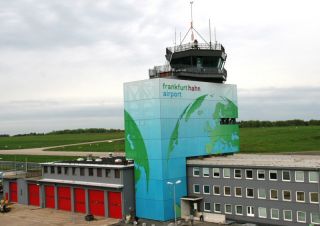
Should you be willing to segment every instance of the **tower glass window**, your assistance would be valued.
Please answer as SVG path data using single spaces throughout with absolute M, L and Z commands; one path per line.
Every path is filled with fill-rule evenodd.
M 269 180 L 274 180 L 275 182 L 278 178 L 277 177 L 277 171 L 275 170 L 270 170 L 269 173 Z
M 236 205 L 235 207 L 236 211 L 236 215 L 243 215 L 243 206 L 239 205 Z
M 204 211 L 209 212 L 211 211 L 211 207 L 209 202 L 204 202 Z
M 232 205 L 230 204 L 225 204 L 225 214 L 232 214 Z
M 311 219 L 311 223 L 314 224 L 320 224 L 320 213 L 311 213 L 310 215 Z
M 279 218 L 279 209 L 275 209 L 273 207 L 270 211 L 271 215 L 271 219 L 274 219 L 278 220 Z
M 267 218 L 267 209 L 264 207 L 260 207 L 259 206 L 258 211 L 259 218 Z
M 283 201 L 291 201 L 291 191 L 287 190 L 283 190 L 282 192 L 283 196 Z
M 290 181 L 291 179 L 290 171 L 282 171 L 282 180 L 285 181 Z
M 203 177 L 209 177 L 209 168 L 203 168 Z
M 254 207 L 252 206 L 247 206 L 247 216 L 254 217 Z
M 243 178 L 242 177 L 241 169 L 235 169 L 234 172 L 234 178 L 239 179 Z
M 231 187 L 229 186 L 225 186 L 224 189 L 224 195 L 227 196 L 231 196 Z
M 250 188 L 247 188 L 246 191 L 246 197 L 249 198 L 254 198 L 254 189 Z
M 226 178 L 230 178 L 230 173 L 231 175 L 230 171 L 230 168 L 223 168 L 223 177 Z
M 304 171 L 295 171 L 295 181 L 298 182 L 304 182 Z
M 319 181 L 319 174 L 320 173 L 311 171 L 310 173 L 309 171 L 309 182 L 312 183 L 318 183 Z
M 200 193 L 200 185 L 199 184 L 195 184 L 194 183 L 193 188 L 194 193 Z
M 266 189 L 264 188 L 259 188 L 258 191 L 258 198 L 261 199 L 266 199 Z
M 238 197 L 242 197 L 242 188 L 240 187 L 235 187 L 235 196 Z
M 213 191 L 214 195 L 220 195 L 220 186 L 213 186 Z
M 200 171 L 199 167 L 193 167 L 193 176 L 197 176 L 196 177 L 200 176 Z
M 301 191 L 297 191 L 296 194 L 296 201 L 299 202 L 305 202 L 305 192 Z
M 94 172 L 93 174 L 93 168 L 88 168 L 89 176 L 93 176 Z
M 206 194 L 210 194 L 210 186 L 208 185 L 203 185 L 203 193 Z
M 257 170 L 257 176 L 258 180 L 265 180 L 265 170 Z
M 57 169 L 58 174 L 61 174 L 62 171 L 60 166 L 58 166 Z
M 310 199 L 310 203 L 319 203 L 319 197 L 318 192 L 311 192 L 309 193 Z
M 245 171 L 246 175 L 246 179 L 253 179 L 253 170 L 247 169 Z
M 274 189 L 271 189 L 270 192 L 270 199 L 273 200 L 278 200 L 278 190 Z
M 297 211 L 297 222 L 304 223 L 306 223 L 306 212 L 301 211 Z
M 283 219 L 286 221 L 292 221 L 292 211 L 290 210 L 283 210 Z
M 218 168 L 213 168 L 212 172 L 213 170 L 213 177 L 218 178 L 220 177 L 220 169 Z

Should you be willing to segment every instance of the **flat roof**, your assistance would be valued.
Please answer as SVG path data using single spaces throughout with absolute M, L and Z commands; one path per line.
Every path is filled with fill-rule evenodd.
M 204 165 L 221 166 L 244 167 L 257 167 L 257 168 L 261 167 L 282 168 L 295 168 L 316 169 L 320 169 L 320 155 L 295 155 L 287 154 L 289 155 L 281 154 L 233 154 L 235 155 L 216 156 L 212 156 L 200 158 L 196 158 L 188 159 L 187 162 L 188 165 Z

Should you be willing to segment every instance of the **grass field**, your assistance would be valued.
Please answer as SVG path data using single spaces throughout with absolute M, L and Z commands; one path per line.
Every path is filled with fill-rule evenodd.
M 296 127 L 279 127 L 257 128 L 240 128 L 240 153 L 268 153 L 306 151 L 320 151 L 320 126 L 306 126 Z
M 0 155 L 0 161 L 11 161 L 24 162 L 28 161 L 29 162 L 40 162 L 38 163 L 45 162 L 55 161 L 64 160 L 74 160 L 78 158 L 79 157 L 71 156 L 47 156 L 29 155 Z
M 102 142 L 94 144 L 77 145 L 71 146 L 62 147 L 52 148 L 45 149 L 45 151 L 76 151 L 85 152 L 89 151 L 96 152 L 124 152 L 124 140 L 119 140 L 121 141 L 106 142 Z
M 124 138 L 124 132 L 115 132 L 113 133 L 99 133 L 77 134 L 70 134 L 48 135 L 29 136 L 5 137 L 0 137 L 0 150 L 20 149 L 31 148 L 46 147 L 62 145 L 67 144 L 71 144 L 85 142 L 105 140 L 109 139 L 118 138 Z

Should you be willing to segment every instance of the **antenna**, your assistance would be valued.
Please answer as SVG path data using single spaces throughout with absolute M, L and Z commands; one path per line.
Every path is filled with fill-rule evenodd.
M 216 27 L 214 27 L 214 34 L 215 44 L 217 44 L 216 33 Z
M 191 32 L 191 41 L 194 41 L 193 24 L 193 16 L 192 9 L 193 1 L 190 1 L 191 15 L 191 28 L 190 26 Z
M 176 27 L 175 30 L 175 37 L 174 46 L 176 46 Z
M 209 34 L 210 40 L 209 45 L 210 43 L 210 50 L 211 48 L 211 28 L 210 17 L 209 20 Z

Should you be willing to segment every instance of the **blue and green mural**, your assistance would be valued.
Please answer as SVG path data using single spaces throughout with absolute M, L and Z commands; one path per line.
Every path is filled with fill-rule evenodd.
M 135 159 L 136 210 L 138 217 L 163 221 L 174 218 L 174 208 L 180 210 L 180 197 L 187 195 L 186 162 L 186 157 L 227 153 L 233 153 L 239 151 L 239 131 L 237 125 L 227 124 L 220 124 L 221 118 L 238 118 L 236 86 L 201 82 L 159 78 L 128 83 L 124 84 L 125 114 L 125 146 L 127 158 Z M 173 200 L 172 187 L 167 182 L 174 182 L 178 180 L 183 181 L 176 188 L 176 205 L 172 206 Z

